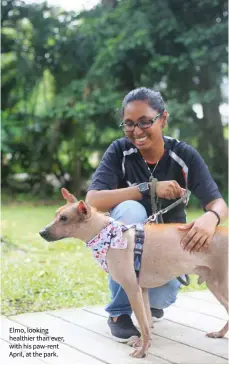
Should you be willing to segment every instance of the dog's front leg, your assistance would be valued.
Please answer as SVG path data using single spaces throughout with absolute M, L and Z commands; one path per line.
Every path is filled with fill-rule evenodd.
M 133 346 L 140 345 L 141 347 L 136 349 L 130 356 L 135 357 L 141 358 L 146 356 L 147 351 L 151 344 L 151 334 L 147 317 L 143 300 L 142 291 L 136 280 L 136 275 L 135 277 L 135 282 L 131 281 L 122 281 L 121 285 L 125 291 L 127 295 L 131 305 L 133 311 L 136 317 L 139 324 L 142 337 L 142 342 L 137 341 Z
M 130 356 L 137 357 L 143 357 L 147 355 L 147 351 L 151 344 L 151 334 L 148 321 L 143 299 L 141 287 L 138 284 L 133 264 L 133 256 L 131 251 L 123 250 L 120 255 L 120 250 L 114 249 L 109 249 L 107 256 L 108 269 L 112 277 L 116 282 L 120 284 L 125 291 L 128 297 L 130 304 L 139 324 L 142 337 L 142 341 L 137 340 L 136 345 L 140 343 L 141 348 L 136 349 Z
M 154 327 L 152 317 L 151 310 L 150 310 L 149 293 L 148 288 L 142 288 L 142 294 L 145 308 L 148 321 L 150 329 Z

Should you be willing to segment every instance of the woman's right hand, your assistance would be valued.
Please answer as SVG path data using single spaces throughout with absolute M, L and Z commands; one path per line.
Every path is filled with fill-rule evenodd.
M 172 181 L 158 181 L 156 184 L 156 194 L 159 198 L 170 199 L 168 200 L 173 199 L 179 198 L 183 196 L 186 190 L 180 187 L 180 185 L 174 180 L 170 180 Z

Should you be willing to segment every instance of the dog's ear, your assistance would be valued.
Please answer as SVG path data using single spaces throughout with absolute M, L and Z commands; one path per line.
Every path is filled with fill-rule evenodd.
M 76 203 L 77 201 L 76 197 L 72 194 L 70 194 L 68 190 L 64 188 L 61 189 L 62 196 L 63 196 L 65 200 L 67 200 L 68 203 Z
M 83 219 L 90 216 L 91 210 L 90 212 L 90 208 L 84 201 L 80 200 L 77 205 L 76 209 L 79 216 L 81 216 Z

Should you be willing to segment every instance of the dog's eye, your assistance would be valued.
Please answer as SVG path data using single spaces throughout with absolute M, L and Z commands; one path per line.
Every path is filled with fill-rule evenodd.
M 63 215 L 61 216 L 60 217 L 60 221 L 65 221 L 63 222 L 67 221 L 67 217 Z

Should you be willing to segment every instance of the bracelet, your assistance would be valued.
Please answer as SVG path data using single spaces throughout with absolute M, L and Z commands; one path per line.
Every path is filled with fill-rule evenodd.
M 220 223 L 220 217 L 218 213 L 214 210 L 209 209 L 209 210 L 206 211 L 206 213 L 209 212 L 211 212 L 215 214 L 215 216 L 218 218 L 217 227 Z

